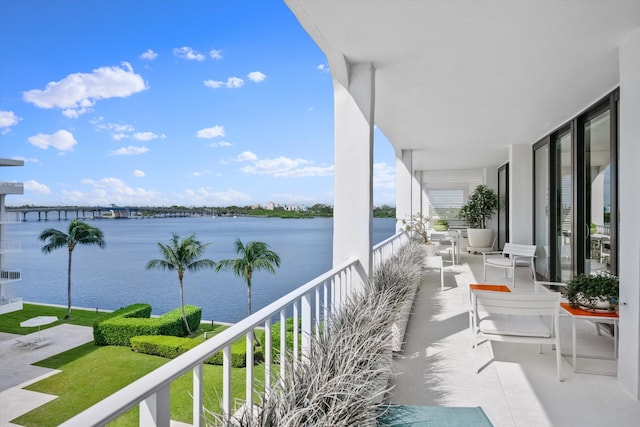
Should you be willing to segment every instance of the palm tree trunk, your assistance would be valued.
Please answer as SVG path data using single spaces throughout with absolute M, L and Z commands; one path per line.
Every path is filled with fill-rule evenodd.
M 251 315 L 251 280 L 249 277 L 247 281 L 248 311 L 248 315 Z M 253 339 L 254 343 L 258 343 L 258 340 L 254 329 L 253 331 Z
M 182 318 L 189 336 L 190 335 L 192 334 L 187 321 L 185 312 L 184 307 L 184 303 L 183 286 L 182 279 L 181 277 L 179 281 L 180 283 L 180 298 L 181 310 Z
M 68 259 L 68 283 L 67 290 L 68 302 L 67 313 L 65 317 L 65 319 L 69 319 L 70 318 L 71 310 L 71 281 L 72 259 L 72 249 L 70 249 L 68 253 L 69 254 Z

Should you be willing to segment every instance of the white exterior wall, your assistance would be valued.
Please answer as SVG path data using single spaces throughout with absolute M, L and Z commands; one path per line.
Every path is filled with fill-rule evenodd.
M 334 214 L 333 263 L 334 267 L 354 257 L 359 259 L 366 274 L 371 275 L 371 261 L 373 208 L 373 144 L 374 130 L 373 125 L 375 72 L 370 64 L 350 65 L 349 88 L 334 79 L 335 162 L 334 181 Z
M 620 231 L 619 235 L 620 295 L 620 348 L 618 364 L 618 381 L 635 399 L 640 399 L 640 226 L 638 222 L 640 215 L 640 200 L 638 188 L 640 181 L 640 169 L 638 165 L 640 161 L 640 106 L 640 31 L 636 31 L 619 49 L 620 66 L 620 100 L 619 161 L 619 221 Z
M 510 146 L 509 173 L 509 239 L 511 243 L 526 244 L 533 244 L 533 218 L 532 214 L 533 204 L 533 198 L 532 179 L 533 175 L 532 164 L 532 149 L 531 145 L 521 144 Z

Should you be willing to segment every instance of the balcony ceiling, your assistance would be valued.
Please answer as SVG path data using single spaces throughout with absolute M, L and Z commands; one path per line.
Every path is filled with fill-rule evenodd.
M 309 0 L 285 0 L 305 29 L 325 53 L 334 78 L 346 85 L 348 78 L 345 63 L 372 63 L 376 70 L 376 124 L 397 149 L 415 149 L 414 168 L 419 170 L 475 168 L 497 166 L 508 159 L 508 147 L 512 144 L 531 144 L 558 127 L 619 85 L 618 47 L 625 38 L 640 28 L 640 0 L 569 0 L 563 1 L 505 0 L 361 0 L 339 1 Z

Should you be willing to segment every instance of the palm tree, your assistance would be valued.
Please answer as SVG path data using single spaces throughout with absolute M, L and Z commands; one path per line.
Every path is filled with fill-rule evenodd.
M 68 250 L 68 285 L 67 287 L 68 301 L 67 313 L 65 319 L 69 319 L 71 312 L 71 281 L 72 253 L 76 245 L 96 245 L 101 248 L 105 248 L 105 242 L 103 232 L 99 229 L 76 219 L 71 222 L 69 226 L 68 233 L 55 229 L 51 228 L 45 230 L 40 234 L 39 239 L 47 242 L 42 248 L 42 252 L 46 254 L 50 253 L 54 250 L 66 246 Z
M 280 267 L 280 258 L 278 254 L 268 249 L 267 243 L 257 241 L 251 242 L 245 246 L 238 238 L 235 243 L 236 252 L 241 258 L 223 260 L 218 263 L 216 270 L 218 272 L 222 270 L 231 270 L 239 277 L 244 279 L 247 285 L 248 299 L 248 313 L 251 314 L 251 287 L 253 272 L 260 270 L 265 270 L 275 274 L 275 267 Z
M 186 317 L 184 307 L 184 302 L 183 279 L 185 271 L 197 271 L 206 268 L 214 268 L 216 264 L 213 260 L 201 258 L 209 243 L 204 244 L 197 240 L 193 234 L 186 238 L 182 239 L 174 232 L 169 244 L 165 245 L 159 242 L 157 244 L 162 254 L 163 259 L 153 259 L 146 264 L 146 269 L 157 269 L 173 271 L 177 271 L 180 288 L 180 304 L 184 323 L 189 336 L 192 332 L 189 327 Z

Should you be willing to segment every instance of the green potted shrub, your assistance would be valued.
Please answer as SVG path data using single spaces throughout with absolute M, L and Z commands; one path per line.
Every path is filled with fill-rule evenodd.
M 469 242 L 468 247 L 487 248 L 491 247 L 492 241 L 492 230 L 487 228 L 487 221 L 491 219 L 497 212 L 499 207 L 499 199 L 495 191 L 484 185 L 478 185 L 470 195 L 466 204 L 462 206 L 457 216 L 465 221 L 468 227 L 467 232 Z
M 617 311 L 619 295 L 619 279 L 617 276 L 608 274 L 596 274 L 592 275 L 586 274 L 578 274 L 567 282 L 566 292 L 568 301 L 572 307 L 577 307 L 592 311 Z
M 449 228 L 449 223 L 447 220 L 443 219 L 436 219 L 433 223 L 433 230 L 441 232 L 443 231 L 447 231 Z

